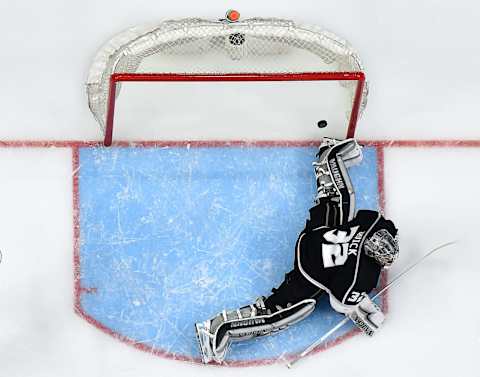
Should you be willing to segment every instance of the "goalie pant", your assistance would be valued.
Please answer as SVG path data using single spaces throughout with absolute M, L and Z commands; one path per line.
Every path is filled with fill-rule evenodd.
M 383 321 L 383 315 L 375 304 L 369 299 L 368 294 L 377 284 L 382 267 L 392 262 L 398 254 L 398 245 L 396 240 L 397 230 L 392 222 L 386 219 L 376 211 L 360 210 L 352 221 L 334 227 L 322 225 L 329 211 L 328 203 L 321 203 L 310 210 L 310 217 L 296 244 L 294 269 L 286 275 L 284 282 L 277 288 L 272 289 L 273 294 L 266 298 L 261 297 L 253 304 L 234 310 L 222 312 L 209 321 L 195 324 L 203 361 L 207 363 L 211 361 L 222 362 L 232 341 L 238 341 L 275 333 L 307 317 L 315 308 L 317 302 L 322 293 L 328 293 L 331 305 L 335 310 L 348 316 L 367 334 L 372 335 Z

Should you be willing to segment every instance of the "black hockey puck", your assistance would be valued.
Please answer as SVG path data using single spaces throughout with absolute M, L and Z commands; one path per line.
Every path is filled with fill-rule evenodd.
M 328 123 L 326 120 L 319 120 L 317 124 L 318 128 L 323 128 L 327 127 Z

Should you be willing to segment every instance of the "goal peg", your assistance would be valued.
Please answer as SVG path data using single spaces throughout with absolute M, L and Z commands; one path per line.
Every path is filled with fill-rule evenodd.
M 226 12 L 226 19 L 230 22 L 236 22 L 238 21 L 240 17 L 240 13 L 236 10 L 231 9 Z

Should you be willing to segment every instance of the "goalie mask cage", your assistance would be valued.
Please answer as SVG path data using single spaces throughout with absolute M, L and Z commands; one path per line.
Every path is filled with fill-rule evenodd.
M 366 105 L 368 89 L 360 59 L 348 42 L 332 33 L 315 26 L 300 25 L 288 20 L 269 18 L 254 18 L 236 22 L 225 20 L 213 21 L 195 18 L 163 21 L 153 26 L 135 27 L 117 35 L 104 45 L 97 54 L 91 67 L 87 82 L 87 91 L 89 106 L 104 135 L 104 145 L 109 146 L 112 142 L 114 126 L 115 105 L 121 89 L 121 82 L 203 82 L 228 83 L 251 82 L 329 82 L 336 81 L 348 97 L 347 106 L 334 110 L 345 115 L 345 130 L 341 132 L 343 137 L 353 137 L 357 121 Z M 319 105 L 322 101 L 322 95 L 315 99 Z

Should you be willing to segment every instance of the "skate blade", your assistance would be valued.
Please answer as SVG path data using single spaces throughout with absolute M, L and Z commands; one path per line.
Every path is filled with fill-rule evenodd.
M 208 349 L 205 345 L 205 337 L 204 333 L 205 331 L 203 325 L 199 323 L 195 323 L 195 330 L 197 342 L 199 348 L 202 361 L 205 365 L 212 361 L 212 358 L 208 356 Z M 208 342 L 208 338 L 206 341 Z

